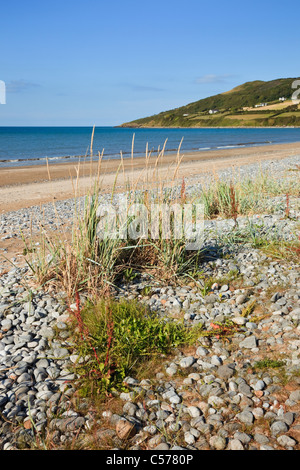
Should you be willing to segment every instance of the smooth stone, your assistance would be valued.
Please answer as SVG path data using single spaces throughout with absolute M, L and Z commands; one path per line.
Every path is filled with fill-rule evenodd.
M 202 413 L 200 409 L 198 407 L 194 406 L 189 406 L 187 409 L 192 418 L 195 418 L 201 415 Z
M 243 348 L 252 349 L 257 347 L 257 339 L 254 335 L 250 335 L 252 336 L 247 337 L 242 341 L 239 344 L 239 346 Z
M 226 365 L 220 365 L 216 371 L 216 373 L 219 377 L 224 379 L 228 379 L 233 376 L 235 372 L 233 368 Z
M 227 442 L 226 444 L 226 440 L 224 437 L 216 435 L 210 438 L 209 441 L 210 446 L 217 450 L 223 450 L 226 448 Z
M 254 416 L 252 412 L 250 411 L 245 410 L 240 413 L 238 413 L 236 417 L 242 422 L 247 425 L 251 425 L 252 424 L 254 420 Z
M 247 297 L 245 294 L 241 294 L 237 296 L 236 299 L 236 304 L 239 305 L 243 304 L 245 301 Z
M 271 425 L 270 429 L 273 436 L 276 436 L 281 433 L 285 433 L 288 432 L 289 428 L 287 424 L 285 422 L 281 421 L 276 421 Z
M 264 390 L 264 389 L 266 386 L 265 382 L 262 380 L 258 380 L 254 386 L 254 390 L 256 391 L 260 391 Z
M 134 436 L 135 435 L 137 431 L 134 425 L 128 421 L 122 418 L 116 424 L 116 431 L 117 435 L 121 440 L 128 439 Z
M 195 359 L 193 356 L 188 356 L 181 359 L 181 360 L 179 364 L 181 368 L 187 368 L 192 366 L 196 360 Z
M 232 450 L 238 450 L 236 451 L 244 450 L 244 447 L 241 441 L 235 438 L 229 441 L 229 449 Z
M 295 446 L 297 442 L 292 438 L 290 436 L 284 435 L 282 435 L 277 438 L 277 441 L 281 446 L 286 447 L 293 447 Z

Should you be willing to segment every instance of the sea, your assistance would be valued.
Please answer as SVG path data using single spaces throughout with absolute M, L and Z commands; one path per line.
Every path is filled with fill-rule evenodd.
M 125 158 L 144 156 L 150 153 L 154 155 L 163 149 L 165 154 L 172 152 L 177 152 L 180 147 L 180 153 L 199 151 L 205 151 L 230 148 L 237 148 L 285 143 L 300 142 L 300 128 L 204 128 L 192 129 L 178 128 L 140 129 L 112 127 L 94 127 L 0 127 L 0 167 L 16 167 L 30 165 L 45 165 L 46 161 L 60 163 L 81 161 L 92 158 L 97 160 L 101 154 L 103 159 L 119 158 L 121 154 Z

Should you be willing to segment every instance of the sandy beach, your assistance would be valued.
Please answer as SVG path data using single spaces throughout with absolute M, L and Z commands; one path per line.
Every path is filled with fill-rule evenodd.
M 157 156 L 150 156 L 146 172 L 145 158 L 123 159 L 123 166 L 120 159 L 102 160 L 100 171 L 100 182 L 103 192 L 111 192 L 113 186 L 116 182 L 116 190 L 120 191 L 129 179 L 134 182 L 139 181 L 145 183 L 147 173 L 152 185 L 155 180 L 166 181 L 176 175 L 176 180 L 195 178 L 208 172 L 216 172 L 225 168 L 233 168 L 237 171 L 240 166 L 272 159 L 276 160 L 300 154 L 300 143 L 294 143 L 259 146 L 245 148 L 227 149 L 212 151 L 205 151 L 180 154 L 180 166 L 177 172 L 178 154 L 163 155 L 157 163 Z M 0 213 L 3 213 L 39 204 L 43 204 L 55 200 L 62 200 L 85 194 L 98 176 L 99 162 L 78 162 L 80 163 L 56 164 L 8 168 L 0 168 Z M 157 170 L 154 175 L 153 168 Z M 119 176 L 116 181 L 117 171 Z

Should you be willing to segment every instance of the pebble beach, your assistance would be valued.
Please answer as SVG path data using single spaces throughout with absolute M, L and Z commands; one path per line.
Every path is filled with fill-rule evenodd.
M 133 282 L 117 286 L 115 298 L 135 299 L 167 318 L 182 317 L 186 325 L 201 324 L 209 330 L 213 325 L 230 321 L 237 329 L 228 340 L 215 336 L 201 338 L 187 351 L 175 351 L 171 361 L 162 357 L 159 370 L 150 378 L 125 377 L 128 392 L 121 392 L 115 397 L 118 402 L 117 410 L 109 407 L 100 413 L 90 408 L 87 399 L 75 402 L 77 377 L 73 367 L 78 359 L 69 329 L 70 312 L 64 292 L 52 294 L 35 285 L 29 267 L 25 264 L 20 250 L 13 257 L 5 244 L 12 242 L 21 243 L 20 229 L 25 238 L 34 230 L 38 231 L 42 221 L 52 232 L 61 233 L 74 214 L 74 198 L 3 213 L 0 217 L 0 279 L 0 450 L 37 449 L 38 436 L 51 436 L 52 448 L 61 449 L 76 443 L 77 449 L 89 449 L 92 445 L 98 449 L 161 450 L 300 450 L 300 278 L 299 259 L 275 259 L 249 244 L 233 243 L 221 252 L 213 241 L 232 233 L 233 219 L 218 219 L 206 221 L 207 256 L 202 267 L 207 276 L 223 279 L 232 271 L 241 280 L 240 287 L 232 287 L 231 282 L 216 282 L 206 295 L 190 283 L 176 287 L 152 282 L 150 295 L 145 295 L 144 288 L 151 282 L 146 274 L 140 274 Z M 250 223 L 266 236 L 277 236 L 286 241 L 297 241 L 299 235 L 300 195 L 289 199 L 289 217 L 285 217 L 286 196 L 270 197 L 263 213 L 237 218 L 238 228 L 245 231 Z M 300 186 L 299 170 L 300 153 L 280 159 L 244 164 L 239 170 L 239 178 L 254 178 L 258 172 L 269 171 L 279 179 L 287 176 Z M 200 190 L 208 175 L 193 175 L 185 181 L 187 194 Z M 218 175 L 222 180 L 233 179 L 232 167 L 219 169 Z M 244 313 L 255 304 L 256 315 Z

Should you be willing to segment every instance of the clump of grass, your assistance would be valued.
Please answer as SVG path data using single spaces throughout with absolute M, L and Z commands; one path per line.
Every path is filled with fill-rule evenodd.
M 58 290 L 62 289 L 67 295 L 69 299 L 73 299 L 76 292 L 84 290 L 93 297 L 98 289 L 104 292 L 110 288 L 110 280 L 114 278 L 116 264 L 118 260 L 121 243 L 119 240 L 109 239 L 98 242 L 96 235 L 97 218 L 96 213 L 97 203 L 96 205 L 97 192 L 86 197 L 85 205 L 82 210 L 75 213 L 73 223 L 70 231 L 59 235 L 49 235 L 44 229 L 40 230 L 38 246 L 34 242 L 34 236 L 28 241 L 24 240 L 26 252 L 26 261 L 40 285 Z
M 226 182 L 215 176 L 214 180 L 203 186 L 201 193 L 196 196 L 204 204 L 205 210 L 205 217 L 209 219 L 220 217 L 231 218 L 236 221 L 238 215 L 250 215 L 256 212 L 261 212 L 265 209 L 270 197 L 288 194 L 290 196 L 294 195 L 299 196 L 299 185 L 284 178 L 280 179 L 276 178 L 271 174 L 263 173 L 262 171 L 257 174 L 255 178 L 240 178 L 233 182 Z
M 263 359 L 265 360 L 258 361 L 253 364 L 253 368 L 258 369 L 277 369 L 285 366 L 285 362 L 283 361 L 274 360 L 270 359 Z
M 253 312 L 255 308 L 257 302 L 255 298 L 254 300 L 251 301 L 242 309 L 241 316 L 246 318 L 250 316 Z
M 239 271 L 236 269 L 230 269 L 226 275 L 214 277 L 215 276 L 205 276 L 204 271 L 192 272 L 190 274 L 191 276 L 200 287 L 200 290 L 203 296 L 206 296 L 207 294 L 212 292 L 212 286 L 215 284 L 219 285 L 229 284 L 236 280 L 239 276 Z
M 233 231 L 222 234 L 219 238 L 219 244 L 222 245 L 232 246 L 242 244 L 246 244 L 256 249 L 259 249 L 267 255 L 276 259 L 284 259 L 295 262 L 299 261 L 300 249 L 300 237 L 297 238 L 296 229 L 290 240 L 285 239 L 282 235 L 279 230 L 269 229 L 262 224 L 254 223 L 249 218 L 248 225 L 241 229 L 237 228 Z
M 75 208 L 74 219 L 70 230 L 62 235 L 56 236 L 51 236 L 41 227 L 38 248 L 32 240 L 24 240 L 25 247 L 24 252 L 27 256 L 27 262 L 39 283 L 45 286 L 50 286 L 56 289 L 63 289 L 70 299 L 74 298 L 76 292 L 86 291 L 90 297 L 98 297 L 106 294 L 122 278 L 129 282 L 133 280 L 137 273 L 149 271 L 156 278 L 172 282 L 184 274 L 200 262 L 201 253 L 185 249 L 187 241 L 184 236 L 178 238 L 175 232 L 175 217 L 171 210 L 169 235 L 165 237 L 161 219 L 157 234 L 154 238 L 150 232 L 145 236 L 143 232 L 135 238 L 119 236 L 122 231 L 127 230 L 133 220 L 129 210 L 133 204 L 143 204 L 149 211 L 151 204 L 178 204 L 181 209 L 186 201 L 185 183 L 183 179 L 180 195 L 175 198 L 172 186 L 176 180 L 178 170 L 180 163 L 180 157 L 178 152 L 174 173 L 170 180 L 161 182 L 157 175 L 159 163 L 163 156 L 164 147 L 159 153 L 152 167 L 150 167 L 148 153 L 145 162 L 145 181 L 128 181 L 126 185 L 127 211 L 117 236 L 111 238 L 109 229 L 104 237 L 99 236 L 98 224 L 101 219 L 99 212 L 102 199 L 102 192 L 99 176 L 102 156 L 99 156 L 99 161 L 97 177 L 84 200 L 84 204 L 76 198 L 79 182 L 78 178 L 75 187 Z M 112 202 L 123 159 L 116 173 L 111 196 Z M 151 176 L 153 180 L 157 182 L 157 187 L 152 188 L 151 192 L 144 186 L 152 183 Z M 137 188 L 142 185 L 142 189 Z
M 192 343 L 199 335 L 200 327 L 188 328 L 181 323 L 160 318 L 155 312 L 151 312 L 145 307 L 135 302 L 106 300 L 102 300 L 96 304 L 85 305 L 78 318 L 79 309 L 77 310 L 76 327 L 76 351 L 85 363 L 78 365 L 78 371 L 82 378 L 82 383 L 88 387 L 89 393 L 93 389 L 99 394 L 118 389 L 122 389 L 123 380 L 129 373 L 133 374 L 142 363 L 146 369 L 148 360 L 168 354 L 175 348 L 183 345 Z

